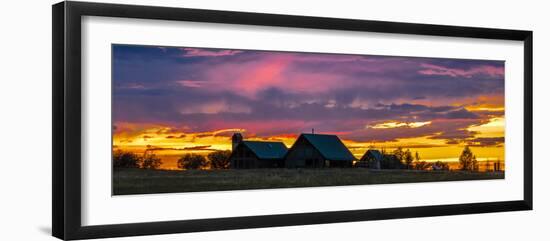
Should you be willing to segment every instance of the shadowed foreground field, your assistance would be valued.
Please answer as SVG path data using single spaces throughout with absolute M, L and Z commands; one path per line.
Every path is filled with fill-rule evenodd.
M 258 169 L 238 170 L 234 169 L 224 170 L 196 170 L 180 171 L 133 169 L 119 169 L 113 172 L 113 195 L 160 193 L 210 191 L 279 188 L 327 186 L 376 184 L 422 182 L 469 180 L 504 179 L 504 172 L 474 172 L 452 171 L 425 171 L 403 170 L 373 170 L 354 168 L 346 168 L 340 169 L 334 168 L 326 169 Z

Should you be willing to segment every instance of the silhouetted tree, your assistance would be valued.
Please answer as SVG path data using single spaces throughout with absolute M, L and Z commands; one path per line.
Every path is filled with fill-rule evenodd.
M 414 160 L 412 155 L 409 149 L 408 149 L 404 152 L 403 156 L 403 160 L 405 163 L 406 169 L 411 169 L 413 168 L 413 164 L 412 166 Z
M 190 153 L 192 154 L 186 154 L 180 158 L 178 159 L 177 164 L 178 168 L 185 169 L 200 169 L 205 167 L 207 163 L 206 159 L 204 156 L 196 154 Z
M 408 148 L 405 152 L 402 147 L 397 147 L 393 152 L 393 157 L 401 162 L 401 164 L 399 168 L 402 169 L 402 168 L 411 169 L 412 167 L 413 157 L 409 149 Z
M 207 156 L 211 166 L 214 169 L 225 169 L 229 168 L 230 164 L 230 160 L 229 159 L 231 155 L 231 151 L 227 150 L 220 150 L 222 151 L 217 151 L 209 153 Z
M 383 146 L 380 150 L 380 151 L 382 155 L 382 159 L 380 163 L 380 168 L 383 169 L 403 169 L 404 167 L 403 163 L 401 161 L 395 154 L 397 150 L 395 150 L 391 153 L 387 151 Z
M 381 163 L 381 169 L 404 169 L 405 167 L 405 166 L 402 161 L 398 159 L 396 155 L 390 154 L 386 154 L 384 155 L 383 155 Z
M 477 160 L 475 156 L 468 146 L 466 146 L 462 152 L 459 158 L 460 169 L 463 170 L 471 171 L 475 171 L 479 170 L 479 168 Z
M 405 152 L 404 152 L 402 147 L 399 147 L 393 151 L 393 155 L 400 161 L 403 161 L 404 159 Z
M 142 168 L 149 169 L 158 169 L 162 164 L 162 163 L 161 159 L 154 154 L 144 154 L 143 159 L 141 165 Z
M 472 170 L 475 171 L 479 171 L 479 167 L 477 159 L 475 155 L 474 154 L 472 161 Z
M 500 159 L 497 159 L 497 161 L 493 163 L 493 167 L 494 165 L 493 170 L 496 171 L 502 171 L 504 167 L 503 164 Z
M 138 155 L 133 153 L 120 150 L 116 150 L 113 154 L 113 167 L 116 168 L 139 168 L 140 166 L 141 159 Z
M 428 162 L 422 161 L 421 163 L 420 158 L 418 151 L 416 151 L 414 157 L 414 161 L 412 167 L 412 168 L 418 170 L 426 170 L 430 168 L 431 166 Z

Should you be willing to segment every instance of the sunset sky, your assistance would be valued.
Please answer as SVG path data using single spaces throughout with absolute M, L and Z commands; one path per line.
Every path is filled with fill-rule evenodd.
M 358 158 L 371 146 L 390 150 L 398 146 L 418 151 L 422 159 L 430 161 L 440 160 L 451 161 L 457 159 L 465 145 L 471 146 L 478 159 L 504 159 L 504 61 L 472 60 L 307 53 L 172 47 L 113 45 L 113 142 L 115 148 L 142 151 L 148 147 L 166 155 L 179 155 L 189 151 L 202 152 L 231 148 L 230 136 L 238 130 L 247 139 L 283 141 L 289 147 L 300 133 L 310 133 L 313 127 L 316 133 L 337 134 Z

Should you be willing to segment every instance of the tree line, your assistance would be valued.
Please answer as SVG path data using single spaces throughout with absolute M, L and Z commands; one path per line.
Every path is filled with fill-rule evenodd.
M 227 150 L 221 150 L 219 151 L 215 151 L 208 154 L 206 156 L 197 154 L 191 153 L 186 154 L 179 158 L 177 162 L 177 167 L 181 169 L 204 169 L 209 167 L 212 169 L 228 169 L 230 166 L 230 160 L 231 151 Z
M 450 170 L 449 164 L 441 161 L 431 162 L 422 161 L 418 152 L 413 153 L 408 149 L 404 150 L 401 146 L 390 152 L 388 152 L 384 149 L 381 150 L 382 156 L 381 169 L 400 169 L 423 170 Z M 459 157 L 459 169 L 465 171 L 479 171 L 479 162 L 469 146 L 465 146 Z
M 145 153 L 141 156 L 137 154 L 128 151 L 116 150 L 113 154 L 113 168 L 135 168 L 154 169 L 158 169 L 162 164 L 162 160 L 154 154 L 149 153 Z
M 381 169 L 400 169 L 423 170 L 450 170 L 449 164 L 441 161 L 433 162 L 422 161 L 418 152 L 413 155 L 409 149 L 398 148 L 389 153 L 384 149 L 381 150 L 382 156 Z M 228 169 L 230 166 L 230 159 L 231 151 L 227 150 L 220 150 L 209 153 L 205 156 L 200 154 L 190 153 L 185 154 L 177 160 L 177 167 L 184 170 L 195 169 L 204 169 L 208 168 L 215 169 Z M 142 156 L 128 151 L 116 150 L 113 154 L 113 168 L 132 168 L 155 169 L 159 169 L 162 164 L 162 160 L 154 154 L 145 152 Z M 466 146 L 459 157 L 459 169 L 465 171 L 479 171 L 479 164 L 476 157 L 469 147 L 470 146 Z
M 459 169 L 463 171 L 479 171 L 479 164 L 476 157 L 471 150 L 469 146 L 465 146 L 459 157 Z M 437 161 L 431 165 L 433 169 L 442 170 L 450 170 L 448 163 Z M 423 170 L 428 163 L 423 161 L 419 161 L 418 151 L 416 154 L 416 161 L 413 169 Z M 406 163 L 410 163 L 407 158 Z M 406 156 L 411 154 L 406 153 Z
M 181 169 L 203 169 L 207 168 L 218 169 L 225 169 L 229 168 L 230 164 L 229 158 L 231 154 L 231 151 L 225 150 L 211 152 L 206 156 L 193 153 L 189 153 L 182 156 L 177 160 L 177 167 Z M 113 154 L 113 168 L 132 168 L 155 169 L 159 169 L 162 164 L 162 159 L 152 153 L 145 152 L 142 156 L 128 151 L 116 150 Z
M 421 161 L 421 158 L 417 150 L 414 154 L 409 149 L 405 149 L 401 147 L 399 147 L 392 151 L 393 152 L 388 152 L 384 149 L 381 150 L 382 157 L 381 166 L 382 169 L 398 169 L 421 170 L 450 170 L 448 163 L 440 161 L 432 162 Z

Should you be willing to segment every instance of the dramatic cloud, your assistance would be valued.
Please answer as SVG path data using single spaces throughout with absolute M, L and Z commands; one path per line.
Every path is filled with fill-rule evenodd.
M 463 69 L 451 68 L 430 64 L 421 64 L 421 67 L 426 68 L 419 71 L 417 71 L 421 74 L 426 75 L 438 75 L 456 77 L 460 77 L 471 78 L 476 75 L 486 75 L 492 77 L 502 77 L 504 74 L 504 67 L 485 66 L 481 66 L 468 69 Z
M 227 142 L 229 136 L 235 131 L 246 131 L 247 137 L 273 140 L 280 139 L 286 140 L 291 136 L 314 129 L 316 133 L 332 133 L 352 142 L 380 142 L 422 137 L 435 143 L 424 145 L 469 144 L 476 146 L 497 146 L 502 144 L 504 108 L 504 61 L 354 55 L 320 54 L 219 49 L 159 47 L 113 45 L 113 119 L 116 126 L 113 130 L 120 142 L 186 141 L 211 145 L 216 140 Z M 215 143 L 211 148 L 219 148 Z

